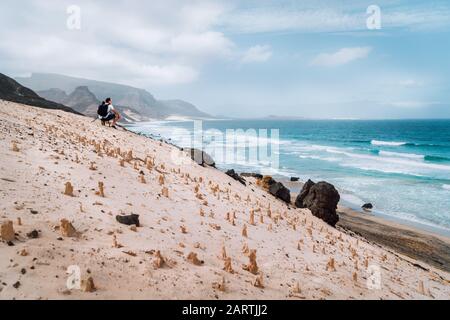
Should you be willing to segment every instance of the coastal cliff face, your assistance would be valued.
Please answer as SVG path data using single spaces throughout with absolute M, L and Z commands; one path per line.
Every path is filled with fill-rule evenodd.
M 66 111 L 76 113 L 75 111 L 68 107 L 59 103 L 56 103 L 42 98 L 32 90 L 28 88 L 23 86 L 17 82 L 13 79 L 8 77 L 5 75 L 0 73 L 0 99 L 24 104 L 37 107 L 51 109 L 57 109 Z
M 337 230 L 311 214 L 308 209 L 295 208 L 272 196 L 249 179 L 246 186 L 214 168 L 199 166 L 185 153 L 172 146 L 122 130 L 106 128 L 83 117 L 61 111 L 41 109 L 0 100 L 0 180 L 0 222 L 4 238 L 0 245 L 0 299 L 7 299 L 308 299 L 446 299 L 450 297 L 449 274 L 428 266 L 426 271 L 415 261 L 367 242 L 363 238 Z M 80 271 L 80 288 L 67 288 L 67 269 Z

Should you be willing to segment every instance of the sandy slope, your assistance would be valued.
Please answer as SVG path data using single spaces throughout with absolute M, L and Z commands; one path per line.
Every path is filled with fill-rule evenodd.
M 0 299 L 39 299 L 249 299 L 253 298 L 276 299 L 349 299 L 450 298 L 449 274 L 439 270 L 424 271 L 405 259 L 333 229 L 315 218 L 306 210 L 291 209 L 254 185 L 245 187 L 215 169 L 197 166 L 187 159 L 180 165 L 173 161 L 174 148 L 131 133 L 102 127 L 86 118 L 57 111 L 51 111 L 0 101 L 0 222 L 12 219 L 17 236 L 12 247 L 0 241 Z M 71 265 L 79 265 L 84 280 L 91 275 L 98 290 L 92 293 L 66 289 L 67 269 Z M 378 266 L 381 273 L 381 290 L 367 289 L 367 266 Z M 115 221 L 116 214 L 140 214 L 141 225 L 136 231 Z M 70 220 L 81 236 L 77 238 L 63 237 L 57 227 L 64 218 Z M 256 260 L 260 275 L 255 275 L 241 268 L 250 261 L 243 248 L 257 249 Z M 231 259 L 234 274 L 223 271 L 222 245 Z M 162 268 L 156 268 L 154 250 L 159 250 L 166 261 Z M 193 251 L 204 264 L 198 267 L 185 258 Z M 135 159 L 119 166 L 122 155 L 131 150 Z M 74 196 L 63 195 L 66 181 L 74 186 Z M 96 195 L 98 182 L 105 182 L 105 198 Z M 225 280 L 225 292 L 213 287 L 223 276 Z M 34 229 L 39 230 L 39 239 L 28 239 L 26 234 Z M 257 277 L 262 277 L 264 288 L 257 288 L 253 284 Z M 251 209 L 255 210 L 255 225 L 249 224 Z M 237 215 L 234 224 L 226 219 L 228 213 Z M 243 225 L 247 225 L 248 237 L 242 235 Z M 122 247 L 113 247 L 114 236 Z M 168 188 L 168 197 L 162 195 L 162 188 Z M 144 172 L 145 184 L 140 178 L 140 170 Z M 12 151 L 14 141 L 20 151 Z M 297 282 L 301 292 L 293 290 Z M 89 170 L 92 162 L 97 170 Z M 335 265 L 327 267 L 332 258 Z M 139 160 L 148 160 L 148 166 Z

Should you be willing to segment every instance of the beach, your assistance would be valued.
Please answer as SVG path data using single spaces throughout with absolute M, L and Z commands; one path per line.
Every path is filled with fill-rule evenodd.
M 0 224 L 12 222 L 15 239 L 0 242 L 0 299 L 310 299 L 450 299 L 450 277 L 448 266 L 448 240 L 428 237 L 424 232 L 402 229 L 390 223 L 348 211 L 341 214 L 341 221 L 336 229 L 313 216 L 309 210 L 295 208 L 276 199 L 249 179 L 246 187 L 215 168 L 199 166 L 174 146 L 121 129 L 115 130 L 85 117 L 54 110 L 41 109 L 0 100 L 0 201 Z M 68 270 L 80 270 L 81 288 L 68 286 Z M 126 225 L 119 222 L 132 214 L 139 214 L 139 225 Z
M 449 272 L 450 270 L 450 238 L 431 233 L 423 230 L 387 220 L 373 215 L 369 213 L 363 213 L 341 206 L 338 210 L 340 221 L 337 226 L 359 235 L 376 244 L 382 245 L 407 256 L 417 260 Z

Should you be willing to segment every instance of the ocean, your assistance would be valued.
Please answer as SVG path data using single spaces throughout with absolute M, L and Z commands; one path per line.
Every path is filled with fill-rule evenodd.
M 354 209 L 360 209 L 363 204 L 369 202 L 374 205 L 373 213 L 397 220 L 450 234 L 450 120 L 269 120 L 216 120 L 201 122 L 204 131 L 213 129 L 224 134 L 231 129 L 256 130 L 259 134 L 259 129 L 268 129 L 269 137 L 260 136 L 251 138 L 248 144 L 244 143 L 229 146 L 230 141 L 218 139 L 206 139 L 207 148 L 217 147 L 244 152 L 255 143 L 267 140 L 273 143 L 275 153 L 279 158 L 279 165 L 274 168 L 269 168 L 266 159 L 255 159 L 246 162 L 238 161 L 221 161 L 223 157 L 216 158 L 219 169 L 232 168 L 239 172 L 259 172 L 285 178 L 298 177 L 302 180 L 327 181 L 335 185 L 341 194 L 341 204 Z M 129 127 L 130 130 L 155 137 L 161 137 L 183 147 L 190 146 L 194 125 L 192 121 L 158 121 L 135 124 Z M 278 129 L 279 138 L 271 140 L 270 129 Z

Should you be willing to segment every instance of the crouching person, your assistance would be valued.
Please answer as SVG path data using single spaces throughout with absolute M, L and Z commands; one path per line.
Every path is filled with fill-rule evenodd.
M 106 125 L 106 122 L 110 123 L 110 126 L 115 129 L 116 129 L 116 124 L 121 118 L 119 112 L 115 110 L 114 106 L 112 104 L 112 98 L 108 98 L 99 106 L 98 111 L 98 116 L 102 123 L 102 125 Z M 112 120 L 112 125 L 111 123 Z

